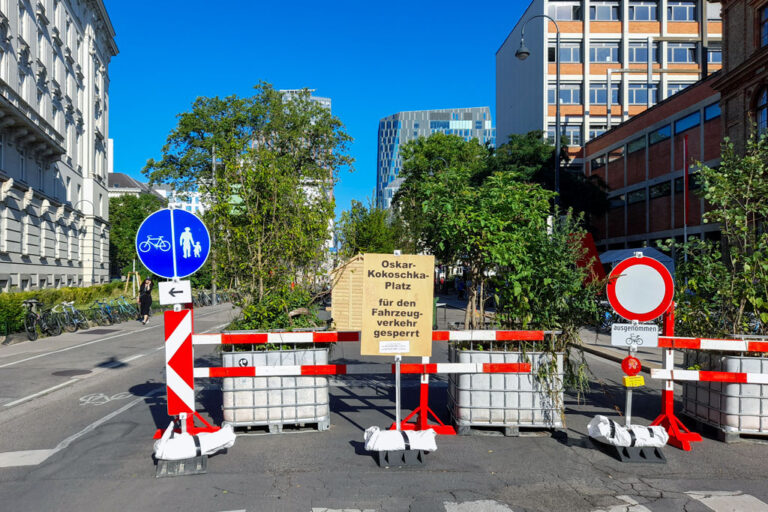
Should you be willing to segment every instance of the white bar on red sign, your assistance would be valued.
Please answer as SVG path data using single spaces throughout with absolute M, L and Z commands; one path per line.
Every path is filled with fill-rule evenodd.
M 733 340 L 711 339 L 700 339 L 700 348 L 703 350 L 716 350 L 739 351 L 748 351 L 747 342 L 743 340 Z
M 206 367 L 202 368 L 194 368 L 194 372 L 193 374 L 195 378 L 208 378 L 210 375 L 210 369 Z
M 268 342 L 271 343 L 314 343 L 313 332 L 291 332 L 289 333 L 268 333 Z
M 492 341 L 496 340 L 496 331 L 480 330 L 472 330 L 468 331 L 449 331 L 449 339 L 453 341 Z
M 258 377 L 287 376 L 301 376 L 301 365 L 291 365 L 289 366 L 263 366 L 255 367 L 255 376 Z
M 192 334 L 192 341 L 193 345 L 198 345 L 221 344 L 222 340 L 221 334 Z
M 747 383 L 758 384 L 768 384 L 768 374 L 747 373 L 746 376 Z
M 482 363 L 437 363 L 436 365 L 437 373 L 483 373 L 483 368 Z

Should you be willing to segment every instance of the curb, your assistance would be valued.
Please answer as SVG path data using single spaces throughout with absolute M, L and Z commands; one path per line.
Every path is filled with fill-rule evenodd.
M 621 363 L 626 356 L 625 354 L 621 354 L 613 350 L 595 346 L 587 345 L 572 345 L 572 346 L 599 357 L 619 363 Z M 650 374 L 652 369 L 662 369 L 662 366 L 656 363 L 652 363 L 641 360 L 642 370 L 643 373 Z

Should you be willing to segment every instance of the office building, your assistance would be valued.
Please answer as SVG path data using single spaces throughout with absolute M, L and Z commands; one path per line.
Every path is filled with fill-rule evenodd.
M 118 50 L 114 40 L 115 33 L 102 0 L 37 0 L 39 1 L 0 2 L 0 290 L 84 285 L 105 282 L 109 279 L 109 220 L 107 182 L 108 154 L 109 81 L 108 66 Z
M 719 2 L 700 0 L 533 0 L 496 53 L 496 114 L 499 145 L 511 135 L 542 129 L 553 141 L 555 128 L 556 46 L 556 25 L 545 18 L 530 19 L 538 15 L 548 15 L 555 19 L 560 30 L 560 77 L 561 131 L 568 141 L 565 150 L 576 169 L 583 169 L 583 144 L 587 141 L 718 70 L 722 65 L 722 25 Z M 525 46 L 531 51 L 529 57 L 523 61 L 516 57 L 525 24 Z
M 378 130 L 377 174 L 376 189 L 376 204 L 383 208 L 389 208 L 394 195 L 402 183 L 402 179 L 398 177 L 402 164 L 400 153 L 400 147 L 407 142 L 422 137 L 428 137 L 436 132 L 460 136 L 466 140 L 477 139 L 481 144 L 489 143 L 495 146 L 495 132 L 489 107 L 474 107 L 470 108 L 462 108 L 400 112 L 384 118 L 380 120 Z

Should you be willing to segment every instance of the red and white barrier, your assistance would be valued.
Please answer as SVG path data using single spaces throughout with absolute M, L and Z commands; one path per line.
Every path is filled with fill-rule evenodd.
M 674 337 L 674 303 L 664 315 L 664 336 L 659 336 L 659 346 L 665 349 L 663 358 L 664 369 L 651 369 L 651 378 L 665 380 L 665 387 L 662 393 L 662 412 L 651 425 L 665 425 L 670 437 L 669 443 L 688 452 L 691 448 L 690 443 L 702 440 L 701 435 L 689 431 L 674 414 L 674 381 L 693 381 L 768 384 L 768 374 L 695 370 L 679 370 L 674 368 L 674 349 L 730 351 L 737 352 L 768 352 L 768 342 L 728 339 L 720 339 L 681 337 Z
M 360 342 L 360 331 L 285 332 L 192 334 L 192 310 L 165 312 L 166 362 L 168 401 L 168 415 L 186 418 L 186 431 L 193 433 L 216 431 L 194 409 L 194 378 L 298 376 L 388 374 L 396 372 L 395 365 L 381 364 L 348 364 L 239 367 L 194 367 L 193 345 L 294 344 L 316 344 L 342 342 Z M 403 430 L 421 430 L 432 429 L 441 434 L 455 434 L 454 428 L 443 424 L 428 406 L 428 383 L 430 374 L 531 373 L 530 363 L 429 363 L 429 358 L 424 357 L 421 364 L 400 364 L 400 374 L 421 374 L 420 405 L 400 423 Z M 512 331 L 475 330 L 471 331 L 433 331 L 432 341 L 543 341 L 546 334 L 555 334 L 549 331 Z M 207 427 L 195 427 L 193 417 L 200 419 Z M 437 421 L 436 425 L 427 424 L 429 414 Z M 408 423 L 410 419 L 418 414 L 417 424 Z M 158 431 L 154 437 L 162 436 L 162 431 Z

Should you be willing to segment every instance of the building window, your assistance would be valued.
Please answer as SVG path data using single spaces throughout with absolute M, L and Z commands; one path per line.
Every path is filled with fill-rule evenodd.
M 590 104 L 596 104 L 598 105 L 607 103 L 607 83 L 594 83 L 594 82 L 590 84 Z M 619 104 L 619 84 L 615 83 L 611 83 L 611 100 L 612 104 Z
M 581 84 L 561 84 L 560 89 L 560 104 L 581 104 Z M 555 104 L 555 84 L 549 84 L 548 95 L 548 104 Z
M 671 96 L 681 91 L 691 85 L 690 83 L 667 83 L 667 97 Z
M 619 1 L 598 1 L 590 3 L 590 20 L 597 21 L 614 21 L 619 20 Z
M 630 83 L 628 86 L 628 103 L 632 105 L 646 105 L 648 102 L 648 83 Z M 651 84 L 650 90 L 651 94 L 651 104 L 655 104 L 657 101 L 657 90 L 658 88 L 656 84 Z
M 560 43 L 560 63 L 582 63 L 581 52 L 581 43 L 575 42 L 577 43 Z M 549 62 L 556 62 L 556 44 L 552 43 L 548 50 L 548 54 Z
M 673 63 L 696 63 L 696 43 L 668 43 L 667 50 L 667 54 L 668 62 Z
M 561 140 L 568 146 L 582 146 L 582 127 L 579 125 L 561 125 L 561 131 L 562 135 Z M 549 125 L 547 135 L 548 142 L 553 143 L 555 142 L 554 136 L 556 128 L 555 125 Z
M 670 138 L 671 134 L 671 125 L 665 125 L 665 126 L 656 130 L 649 135 L 649 144 L 654 144 Z
M 607 129 L 605 125 L 590 125 L 589 130 L 589 138 L 590 140 L 599 136 L 605 133 L 606 129 Z M 594 169 L 594 164 L 593 167 Z
M 763 134 L 768 127 L 768 88 L 763 88 L 759 95 L 756 110 L 756 115 L 757 129 L 759 134 Z
M 722 47 L 719 45 L 713 45 L 707 48 L 707 58 L 709 63 L 722 64 Z
M 26 160 L 25 156 L 23 152 L 19 151 L 19 155 L 20 165 L 19 167 L 20 171 L 20 177 L 21 181 L 26 182 Z
M 668 21 L 696 21 L 696 1 L 685 0 L 687 1 L 669 1 L 667 5 Z
M 648 46 L 647 42 L 630 42 L 628 49 L 628 58 L 630 63 L 647 63 L 648 59 Z M 658 43 L 653 43 L 651 59 L 653 63 L 658 63 L 659 61 Z
M 692 113 L 694 114 L 690 114 L 681 119 L 675 120 L 675 135 L 684 132 L 685 130 L 689 130 L 695 126 L 698 126 L 701 121 L 701 115 L 697 112 Z
M 548 12 L 549 16 L 556 20 L 569 21 L 582 20 L 582 9 L 580 1 L 553 1 L 549 3 L 549 8 Z
M 658 3 L 655 1 L 646 1 L 630 0 L 628 14 L 630 21 L 658 21 Z
M 627 204 L 633 204 L 643 202 L 645 202 L 646 198 L 646 190 L 647 189 L 644 188 L 633 191 L 627 193 Z
M 601 62 L 619 62 L 619 42 L 594 42 L 590 44 L 590 62 L 600 63 Z
M 654 199 L 662 197 L 667 197 L 671 195 L 671 190 L 672 186 L 670 181 L 666 181 L 650 187 L 649 192 L 650 199 Z
M 768 46 L 768 5 L 760 10 L 760 26 L 761 42 L 761 46 Z
M 718 117 L 721 115 L 721 111 L 719 103 L 714 103 L 704 108 L 704 117 L 705 121 L 709 121 Z
M 632 153 L 640 150 L 645 149 L 645 135 L 635 139 L 631 141 L 627 145 L 627 153 Z

